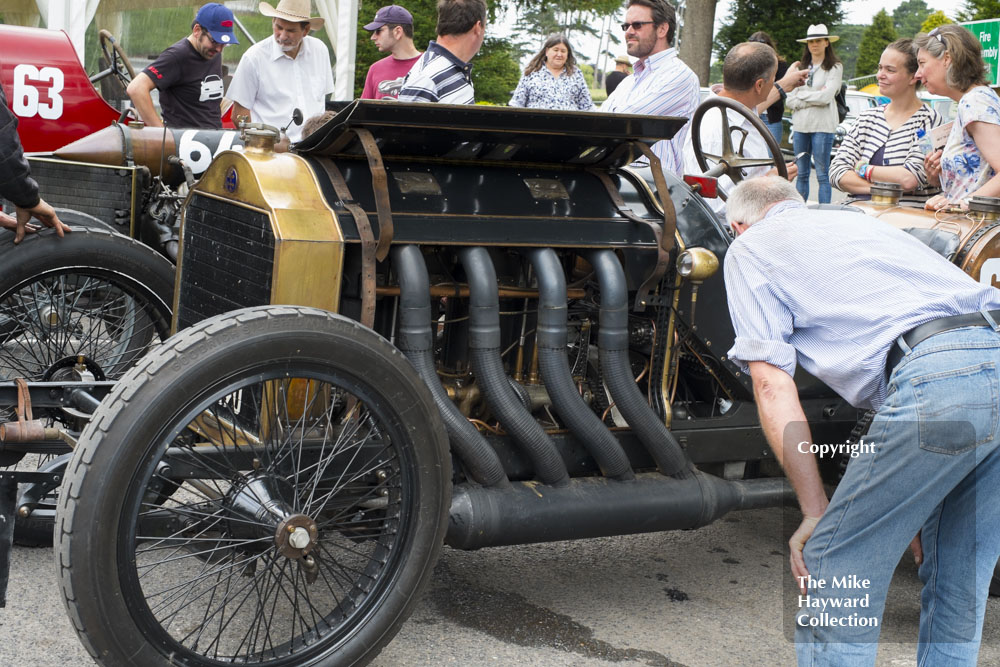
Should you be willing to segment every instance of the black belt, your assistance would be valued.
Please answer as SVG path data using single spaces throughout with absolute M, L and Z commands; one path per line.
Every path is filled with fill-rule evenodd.
M 928 338 L 939 333 L 965 327 L 976 326 L 993 326 L 980 312 L 938 318 L 924 323 L 915 327 L 901 336 L 906 345 L 911 349 Z M 890 376 L 893 370 L 906 354 L 903 348 L 897 339 L 889 350 L 886 361 L 886 378 Z M 987 311 L 1000 324 L 1000 310 Z

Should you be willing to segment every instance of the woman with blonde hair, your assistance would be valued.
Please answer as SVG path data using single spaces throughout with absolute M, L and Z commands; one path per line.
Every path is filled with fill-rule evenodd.
M 576 62 L 572 49 L 566 37 L 560 34 L 554 34 L 547 39 L 542 48 L 530 61 L 509 102 L 509 106 L 540 109 L 573 110 L 590 111 L 595 107 L 584 77 Z
M 830 171 L 830 180 L 839 190 L 862 197 L 868 196 L 873 181 L 899 183 L 906 192 L 926 187 L 927 181 L 924 165 L 924 154 L 918 142 L 918 132 L 929 133 L 932 128 L 941 124 L 941 117 L 917 97 L 916 91 L 919 81 L 916 77 L 918 65 L 911 39 L 899 39 L 886 47 L 880 58 L 876 75 L 880 93 L 889 99 L 890 103 L 864 110 L 849 130 L 832 161 Z
M 944 25 L 925 33 L 918 34 L 914 41 L 917 49 L 918 70 L 917 75 L 931 93 L 949 97 L 957 102 L 957 112 L 944 148 L 930 153 L 925 159 L 928 181 L 942 188 L 942 193 L 928 200 L 924 207 L 934 210 L 956 205 L 965 207 L 971 196 L 1000 197 L 1000 97 L 989 87 L 980 42 L 965 28 L 955 25 Z
M 798 40 L 806 45 L 798 68 L 810 70 L 804 84 L 787 93 L 784 105 L 792 111 L 793 148 L 797 157 L 798 174 L 796 188 L 804 200 L 808 199 L 810 179 L 810 164 L 815 166 L 819 192 L 818 203 L 830 203 L 832 193 L 829 178 L 829 169 L 833 139 L 839 122 L 839 118 L 835 98 L 841 87 L 843 72 L 843 66 L 833 51 L 832 43 L 838 40 L 839 36 L 829 34 L 825 24 L 809 25 L 806 37 Z

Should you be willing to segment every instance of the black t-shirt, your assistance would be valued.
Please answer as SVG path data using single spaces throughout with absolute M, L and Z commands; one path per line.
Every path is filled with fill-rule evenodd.
M 605 86 L 607 94 L 610 95 L 627 75 L 626 73 L 616 70 L 614 70 L 606 75 Z
M 780 98 L 776 102 L 766 109 L 768 123 L 776 123 L 781 121 L 784 111 L 784 100 Z M 779 59 L 775 79 L 776 81 L 785 75 L 789 67 L 788 63 L 783 60 Z
M 224 93 L 221 54 L 209 60 L 204 59 L 186 37 L 163 51 L 155 61 L 143 70 L 154 83 L 159 92 L 159 100 L 164 121 L 172 128 L 222 129 L 220 103 Z

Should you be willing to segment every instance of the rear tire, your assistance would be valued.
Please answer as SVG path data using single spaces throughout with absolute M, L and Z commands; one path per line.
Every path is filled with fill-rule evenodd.
M 129 238 L 100 229 L 78 227 L 60 240 L 51 229 L 27 236 L 20 245 L 14 246 L 12 232 L 0 232 L 0 359 L 0 382 L 22 377 L 28 380 L 75 381 L 86 375 L 98 380 L 115 380 L 150 349 L 169 337 L 174 271 L 171 263 L 149 248 Z M 37 515 L 15 519 L 14 541 L 25 546 L 51 546 L 56 490 L 46 495 Z M 77 419 L 57 410 L 45 415 L 36 410 L 33 417 L 51 422 L 58 420 L 69 430 L 78 430 Z M 19 464 L 26 469 L 42 469 L 53 456 L 46 454 Z M 23 453 L 0 453 L 0 465 L 16 465 Z M 0 422 L 15 419 L 13 406 L 0 406 Z
M 402 354 L 381 337 L 351 320 L 315 309 L 268 306 L 229 312 L 182 331 L 142 361 L 119 382 L 84 431 L 69 464 L 57 515 L 60 583 L 74 627 L 95 660 L 104 665 L 352 665 L 368 663 L 399 629 L 431 574 L 447 527 L 451 476 L 446 434 L 430 393 Z M 289 555 L 282 537 L 293 515 L 317 527 L 308 554 Z M 307 557 L 314 557 L 310 582 Z

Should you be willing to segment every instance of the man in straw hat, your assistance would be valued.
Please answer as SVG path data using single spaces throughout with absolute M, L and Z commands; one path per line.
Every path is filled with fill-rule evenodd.
M 240 62 L 229 89 L 228 96 L 233 102 L 233 120 L 246 116 L 251 122 L 261 122 L 277 127 L 287 126 L 295 108 L 299 108 L 306 119 L 324 112 L 326 97 L 335 90 L 328 48 L 322 41 L 308 34 L 323 27 L 324 18 L 310 16 L 311 0 L 280 0 L 275 8 L 267 2 L 260 2 L 259 10 L 262 15 L 272 18 L 273 39 L 260 41 L 247 50 Z M 301 140 L 301 127 L 291 125 L 288 129 L 288 137 L 293 142 Z
M 231 11 L 219 3 L 208 3 L 200 8 L 192 24 L 192 33 L 164 50 L 157 59 L 134 78 L 127 87 L 127 93 L 140 117 L 150 127 L 163 127 L 163 121 L 174 127 L 210 129 L 221 129 L 221 104 L 224 92 L 221 52 L 225 46 L 238 43 L 234 30 L 234 17 Z M 158 91 L 163 120 L 157 115 L 150 93 L 155 87 Z
M 627 56 L 621 55 L 615 59 L 616 66 L 614 70 L 606 75 L 605 82 L 606 93 L 609 95 L 614 91 L 624 78 L 630 74 L 632 69 L 630 60 Z

